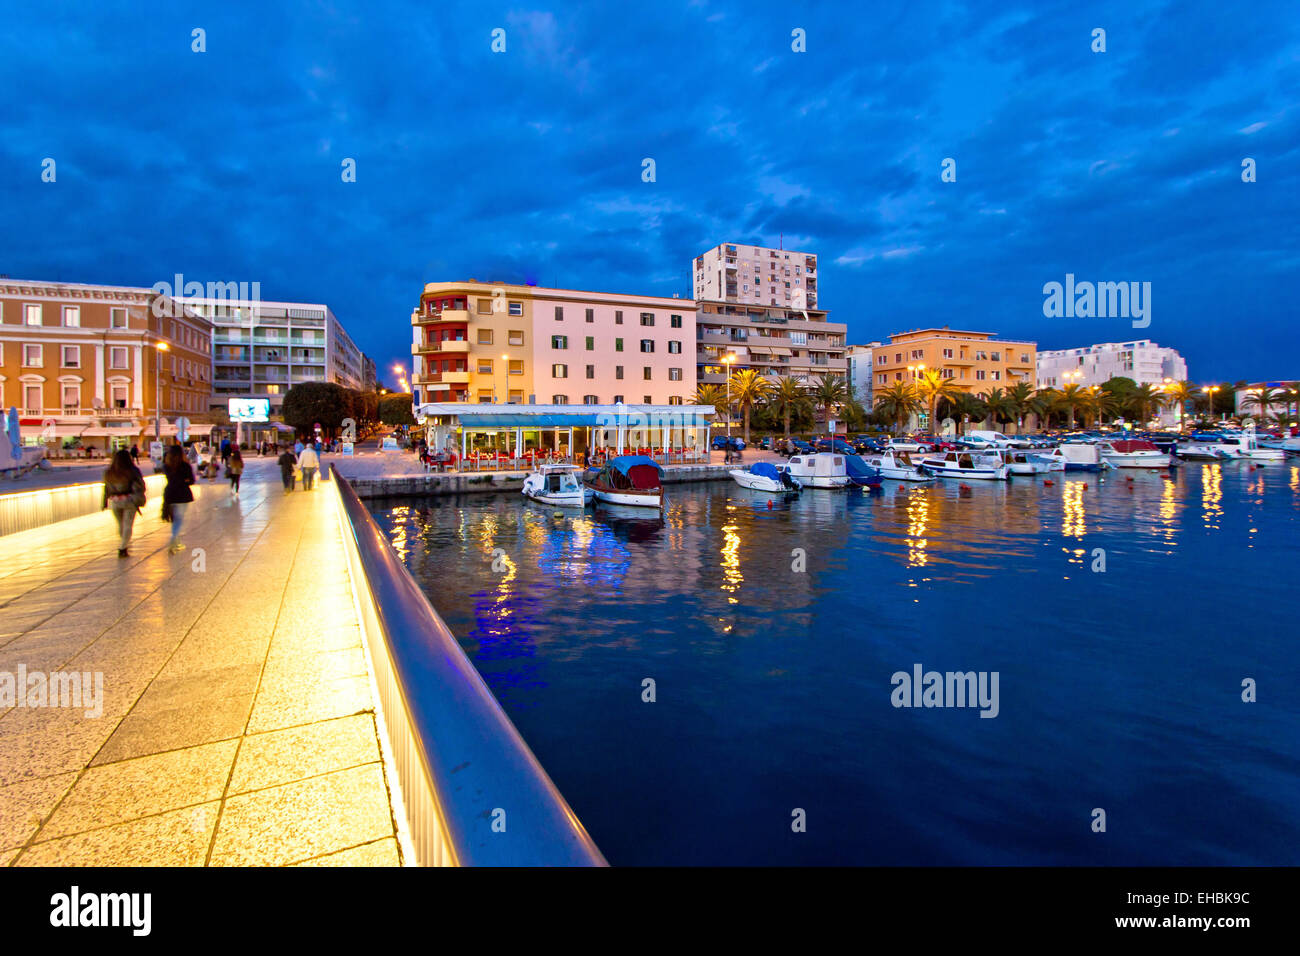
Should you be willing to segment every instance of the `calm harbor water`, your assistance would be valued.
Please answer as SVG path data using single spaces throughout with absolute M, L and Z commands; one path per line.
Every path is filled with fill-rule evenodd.
M 662 522 L 591 509 L 562 516 L 512 495 L 371 502 L 372 512 L 559 787 L 613 864 L 1300 864 L 1300 667 L 1295 624 L 1300 462 L 1264 466 L 1184 464 L 1170 481 L 1158 474 L 1058 475 L 960 489 L 955 481 L 919 488 L 888 481 L 882 493 L 808 491 L 788 504 L 724 483 L 669 486 L 671 504 Z M 973 708 L 895 708 L 891 674 L 923 670 L 998 672 L 998 714 L 990 720 Z M 1246 677 L 1258 684 L 1258 703 L 1241 701 Z M 1091 831 L 1094 807 L 1106 812 L 1106 833 Z M 806 833 L 791 832 L 795 808 L 806 812 Z M 655 681 L 655 703 L 642 702 L 644 679 Z

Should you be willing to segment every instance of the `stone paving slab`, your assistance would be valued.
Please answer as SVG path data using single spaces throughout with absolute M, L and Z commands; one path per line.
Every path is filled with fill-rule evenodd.
M 330 486 L 284 495 L 274 461 L 251 459 L 237 500 L 224 482 L 201 482 L 182 536 L 190 550 L 167 554 L 170 526 L 159 519 L 160 502 L 151 500 L 137 520 L 129 559 L 118 559 L 112 521 L 106 512 L 0 538 L 0 674 L 71 672 L 103 676 L 95 715 L 84 706 L 12 706 L 0 699 L 0 866 L 131 865 L 280 865 L 397 866 L 403 862 L 376 726 L 373 698 Z

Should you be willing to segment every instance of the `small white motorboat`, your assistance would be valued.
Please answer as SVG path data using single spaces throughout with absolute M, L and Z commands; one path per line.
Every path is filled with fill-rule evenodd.
M 934 481 L 935 477 L 922 470 L 912 461 L 907 452 L 887 450 L 881 454 L 865 458 L 866 464 L 876 469 L 882 478 L 905 481 L 924 482 Z
M 749 470 L 734 469 L 728 473 L 741 486 L 747 489 L 777 494 L 798 493 L 802 486 L 799 480 L 787 472 L 779 469 L 775 464 L 768 462 L 758 462 L 750 466 Z
M 589 485 L 597 501 L 606 504 L 662 509 L 664 505 L 664 491 L 662 483 L 662 468 L 648 456 L 631 455 L 612 458 L 590 480 Z
M 1158 449 L 1154 443 L 1144 439 L 1116 440 L 1103 441 L 1100 447 L 1103 461 L 1116 468 L 1168 468 L 1170 464 L 1170 456 Z
M 852 483 L 848 473 L 844 455 L 834 453 L 797 454 L 778 469 L 787 473 L 805 487 L 827 489 L 835 489 L 847 487 Z
M 1007 465 L 1010 475 L 1029 475 L 1046 474 L 1054 467 L 1045 457 L 1010 448 L 1006 448 L 987 453 L 998 458 Z M 1058 470 L 1064 470 L 1064 462 L 1061 462 Z
M 951 451 L 946 453 L 928 456 L 921 461 L 920 465 L 928 471 L 941 477 L 981 480 L 1006 480 L 1010 473 L 1009 467 L 998 455 L 984 452 L 960 451 Z
M 525 478 L 522 488 L 522 494 L 530 499 L 547 505 L 573 507 L 583 507 L 591 500 L 593 493 L 590 488 L 583 486 L 579 480 L 580 469 L 573 465 L 563 464 L 543 465 L 538 471 L 530 474 Z
M 1246 460 L 1255 461 L 1281 461 L 1286 459 L 1286 453 L 1284 449 L 1270 446 L 1260 442 L 1252 430 L 1246 430 L 1237 440 L 1237 449 L 1239 457 Z

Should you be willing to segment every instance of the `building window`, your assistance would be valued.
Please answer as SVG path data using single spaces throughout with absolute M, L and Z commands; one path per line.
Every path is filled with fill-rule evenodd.
M 996 351 L 992 352 L 990 357 L 992 361 L 1001 361 L 1001 353 Z
M 562 321 L 564 316 L 564 310 L 562 306 L 557 306 L 554 308 L 555 318 L 558 321 Z
M 567 378 L 567 365 L 561 364 L 554 364 L 552 367 L 552 374 L 553 378 Z
M 479 358 L 478 363 L 477 370 L 479 374 L 485 374 L 489 375 L 493 373 L 493 360 L 489 358 Z
M 490 390 L 480 388 L 478 400 L 480 404 L 492 404 L 494 399 L 494 393 Z
M 512 330 L 508 332 L 508 342 L 510 346 L 523 346 L 525 341 L 524 336 L 524 332 L 520 330 Z
M 683 328 L 683 320 L 681 315 L 674 314 L 670 316 L 670 326 L 673 328 Z
M 43 349 L 41 345 L 33 345 L 25 344 L 23 347 L 23 367 L 38 368 L 43 366 Z M 121 351 L 125 352 L 125 348 Z
M 623 312 L 620 310 L 615 310 L 615 325 L 623 325 Z
M 668 352 L 671 354 L 680 354 L 682 350 L 682 342 L 675 340 L 670 340 L 668 343 Z
M 942 349 L 942 356 L 949 359 L 953 358 L 953 350 L 949 348 Z
M 682 396 L 670 396 L 668 403 L 670 405 L 682 405 L 684 404 Z
M 493 329 L 477 329 L 477 344 L 484 345 L 493 345 Z
M 622 404 L 624 401 L 624 395 L 614 395 L 614 404 Z
M 110 328 L 125 328 L 128 326 L 127 315 L 127 310 L 124 308 L 112 308 L 110 314 Z
M 42 387 L 39 385 L 23 385 L 23 398 L 24 410 L 30 414 L 39 414 L 43 409 L 43 400 Z
M 594 323 L 594 308 L 585 308 L 585 321 L 588 323 Z
M 584 405 L 594 405 L 599 404 L 598 396 L 594 395 L 585 395 L 583 401 Z
M 111 386 L 110 395 L 110 399 L 111 407 L 115 409 L 126 409 L 128 389 L 126 385 L 122 384 L 115 384 Z
M 1020 357 L 1021 364 L 1029 364 L 1029 356 L 1027 353 L 1023 353 Z
M 80 368 L 80 346 L 62 346 L 62 358 L 61 365 L 65 368 Z
M 983 370 L 977 370 L 975 374 L 976 380 L 982 381 L 986 379 L 986 372 Z
M 594 350 L 594 336 L 586 336 L 585 339 L 585 344 L 586 350 L 590 351 Z
M 64 306 L 62 310 L 63 318 L 63 325 L 66 327 L 80 327 L 80 310 L 79 306 Z
M 652 367 L 643 367 L 643 380 L 652 380 Z
M 524 375 L 524 364 L 523 360 L 510 360 L 508 366 L 508 375 Z
M 682 369 L 678 368 L 669 368 L 669 381 L 682 381 Z
M 523 401 L 523 392 L 520 390 L 511 390 L 508 394 L 508 404 L 521 404 Z
M 594 379 L 595 375 L 595 365 L 586 365 L 586 379 Z
M 617 380 L 622 380 L 624 377 L 624 367 L 620 365 L 615 367 L 616 377 Z
M 552 405 L 568 405 L 568 399 L 567 395 L 552 395 Z
M 653 353 L 655 344 L 653 340 L 640 340 L 640 351 L 643 353 Z
M 523 302 L 511 301 L 508 304 L 508 314 L 512 316 L 523 316 Z
M 648 405 L 651 404 L 653 400 L 651 395 L 643 395 L 643 403 Z
M 80 386 L 73 384 L 64 384 L 62 387 L 62 405 L 65 413 L 72 413 L 76 411 L 80 408 Z
M 487 315 L 492 313 L 492 303 L 491 299 L 480 298 L 476 300 L 477 304 L 477 313 L 481 315 Z
M 42 306 L 39 304 L 26 304 L 23 306 L 24 324 L 30 326 L 38 326 L 42 325 Z
M 551 339 L 551 345 L 553 349 L 560 350 L 567 350 L 567 336 L 559 335 L 553 335 Z
M 623 345 L 624 340 L 621 338 L 615 338 L 615 352 L 621 352 L 624 350 Z
M 640 324 L 644 327 L 652 327 L 655 323 L 655 317 L 653 313 L 640 313 Z

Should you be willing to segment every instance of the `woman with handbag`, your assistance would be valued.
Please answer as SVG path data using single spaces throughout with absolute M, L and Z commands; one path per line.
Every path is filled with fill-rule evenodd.
M 103 477 L 102 509 L 111 507 L 119 532 L 119 545 L 118 554 L 120 558 L 129 556 L 128 548 L 132 534 L 134 519 L 140 508 L 145 502 L 145 484 L 142 474 L 132 461 L 130 453 L 124 448 L 115 452 Z
M 172 524 L 172 531 L 168 549 L 169 553 L 177 553 L 185 548 L 180 536 L 184 516 L 189 503 L 195 501 L 190 487 L 195 481 L 193 469 L 185 458 L 180 445 L 173 445 L 168 448 L 163 461 L 163 468 L 166 478 L 163 501 L 163 520 L 169 520 Z

